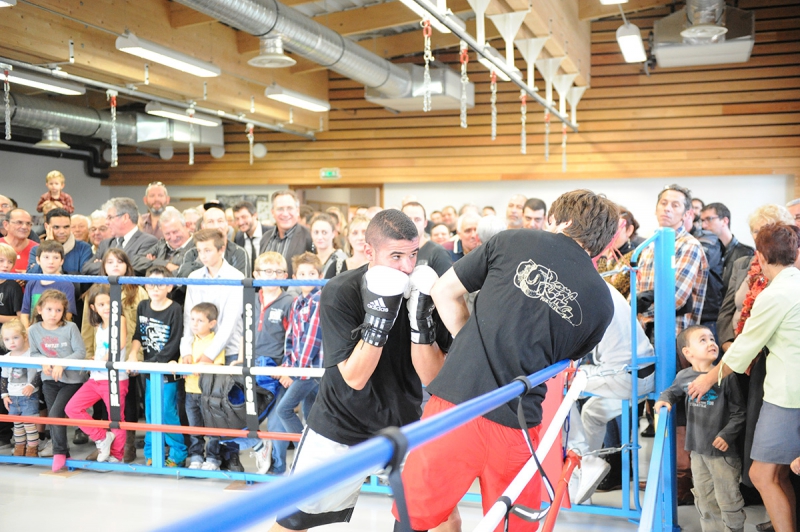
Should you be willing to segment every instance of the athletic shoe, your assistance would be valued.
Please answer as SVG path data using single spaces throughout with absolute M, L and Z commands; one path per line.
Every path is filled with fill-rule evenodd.
M 238 452 L 232 452 L 227 460 L 222 464 L 220 468 L 228 471 L 237 472 L 244 472 L 244 467 L 242 466 Z
M 7 449 L 13 447 L 14 447 L 14 443 L 12 443 L 11 438 L 7 439 L 3 438 L 5 439 L 0 439 L 0 449 Z
M 169 468 L 172 468 L 183 467 L 183 463 L 178 463 L 172 460 L 172 459 L 168 457 L 165 461 L 165 466 Z
M 220 469 L 219 465 L 208 461 L 206 461 L 201 465 L 200 469 L 206 471 L 219 471 Z
M 189 463 L 191 464 L 187 467 L 189 468 L 187 469 L 198 470 L 202 469 L 203 463 L 204 462 L 194 461 Z
M 73 444 L 78 445 L 82 445 L 88 443 L 89 439 L 87 435 L 83 431 L 78 428 L 75 432 L 73 439 Z
M 271 451 L 272 453 L 272 440 L 262 440 L 260 444 L 256 446 L 250 454 L 255 458 L 256 466 L 256 470 L 258 474 L 266 474 L 270 468 L 272 464 Z
M 98 450 L 99 451 L 97 459 L 98 462 L 103 462 L 107 461 L 110 455 L 111 446 L 115 438 L 114 432 L 108 431 L 104 439 L 96 441 L 95 443 Z
M 122 462 L 117 458 L 113 456 L 110 456 L 107 461 L 107 463 L 118 463 Z
M 53 457 L 53 446 L 51 438 L 46 440 L 40 441 L 39 448 L 39 457 Z
M 580 481 L 574 497 L 573 504 L 581 504 L 585 501 L 590 498 L 600 484 L 608 474 L 612 467 L 601 458 L 594 456 L 587 456 L 582 458 L 581 463 L 581 468 Z

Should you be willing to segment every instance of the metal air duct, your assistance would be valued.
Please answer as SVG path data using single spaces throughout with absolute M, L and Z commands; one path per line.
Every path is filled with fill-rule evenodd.
M 11 94 L 11 122 L 13 126 L 27 127 L 43 130 L 57 128 L 62 133 L 86 137 L 92 137 L 107 140 L 111 139 L 111 113 L 64 103 L 48 99 L 31 97 L 17 94 Z M 135 115 L 119 113 L 116 119 L 116 126 L 119 144 L 133 145 L 137 144 L 136 123 Z
M 310 60 L 379 92 L 388 98 L 401 98 L 411 93 L 411 77 L 408 72 L 305 16 L 299 12 L 274 0 L 176 0 L 180 3 L 214 18 L 226 24 L 259 37 L 269 34 L 278 34 L 282 37 L 285 48 Z

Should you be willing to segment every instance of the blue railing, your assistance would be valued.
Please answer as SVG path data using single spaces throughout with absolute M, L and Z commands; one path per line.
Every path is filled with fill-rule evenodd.
M 666 407 L 661 407 L 659 412 L 655 413 L 658 418 L 645 494 L 644 505 L 638 530 L 640 532 L 650 532 L 654 530 L 671 530 L 671 522 L 668 526 L 667 519 L 671 513 L 669 507 L 674 504 L 674 498 L 665 496 L 667 491 L 663 484 L 667 479 L 664 469 L 664 458 L 669 446 L 669 435 L 667 431 L 672 414 Z
M 352 448 L 333 463 L 323 468 L 298 473 L 269 484 L 238 497 L 235 501 L 218 506 L 189 518 L 158 529 L 161 532 L 207 532 L 241 530 L 265 520 L 288 515 L 299 504 L 318 497 L 322 493 L 350 479 L 367 476 L 389 463 L 393 457 L 394 445 L 387 437 L 376 436 Z M 410 424 L 400 429 L 408 441 L 408 451 L 412 450 L 506 403 L 524 392 L 526 387 L 520 382 L 514 382 L 427 419 Z M 569 361 L 562 361 L 529 376 L 528 381 L 535 387 L 569 368 Z

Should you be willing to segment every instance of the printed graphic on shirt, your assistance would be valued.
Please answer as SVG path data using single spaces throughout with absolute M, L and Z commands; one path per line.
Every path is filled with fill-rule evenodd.
M 278 308 L 272 308 L 269 313 L 268 320 L 273 323 L 278 323 L 283 319 L 284 311 Z
M 170 338 L 170 333 L 171 329 L 170 325 L 162 322 L 160 320 L 148 317 L 140 316 L 139 318 L 140 322 L 139 326 L 142 337 L 142 345 L 144 350 L 151 353 L 156 353 L 162 351 Z
M 52 336 L 45 336 L 41 342 L 41 350 L 43 354 L 48 357 L 53 358 L 59 357 L 57 349 L 67 347 L 69 346 L 68 342 L 60 340 L 58 337 Z
M 707 392 L 699 399 L 697 400 L 689 398 L 688 406 L 691 407 L 704 408 L 708 407 L 713 406 L 718 398 L 718 392 L 712 388 Z M 688 395 L 688 384 L 683 387 L 683 391 Z
M 556 273 L 548 268 L 538 264 L 531 260 L 519 263 L 513 283 L 528 297 L 541 300 L 553 309 L 556 313 L 573 326 L 579 326 L 582 322 L 582 310 L 577 300 L 578 294 L 572 291 L 560 282 Z
M 16 381 L 20 380 L 21 379 L 25 376 L 25 371 L 27 371 L 23 368 L 12 368 L 11 371 L 11 380 Z

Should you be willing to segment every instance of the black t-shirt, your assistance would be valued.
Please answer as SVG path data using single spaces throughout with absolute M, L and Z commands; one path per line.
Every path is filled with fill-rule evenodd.
M 0 316 L 16 316 L 19 311 L 21 311 L 24 293 L 21 287 L 16 281 L 10 280 L 0 281 Z M 0 355 L 5 355 L 8 351 L 0 345 Z
M 428 392 L 454 404 L 459 404 L 508 384 L 519 376 L 527 376 L 564 359 L 578 359 L 589 353 L 601 339 L 613 315 L 613 304 L 607 287 L 596 271 L 587 253 L 570 237 L 542 231 L 503 231 L 453 265 L 454 271 L 468 292 L 480 291 L 475 304 L 475 310 L 456 337 L 440 373 L 427 388 Z M 530 427 L 541 423 L 541 404 L 546 391 L 545 385 L 539 385 L 524 400 L 525 417 Z M 485 415 L 487 419 L 509 427 L 518 428 L 515 400 Z
M 325 373 L 321 381 L 317 398 L 308 420 L 309 427 L 326 438 L 347 445 L 355 445 L 367 439 L 386 427 L 405 425 L 419 419 L 421 412 L 421 383 L 412 363 L 409 319 L 404 303 L 389 335 L 376 369 L 362 390 L 355 390 L 346 384 L 336 364 L 348 359 L 361 337 L 359 328 L 365 317 L 361 293 L 361 284 L 368 265 L 359 268 L 342 273 L 330 281 L 321 291 L 320 322 L 323 339 Z M 450 335 L 442 323 L 437 324 L 437 341 L 440 348 L 446 350 L 450 342 Z
M 416 266 L 426 265 L 430 266 L 440 277 L 453 265 L 449 252 L 440 245 L 430 240 L 419 249 Z
M 144 362 L 167 363 L 174 360 L 178 361 L 180 354 L 180 342 L 183 335 L 183 312 L 181 306 L 174 301 L 165 309 L 158 311 L 152 309 L 148 299 L 140 302 L 137 308 L 137 322 L 133 337 L 133 339 L 141 342 Z M 167 382 L 175 381 L 172 375 L 167 375 Z

